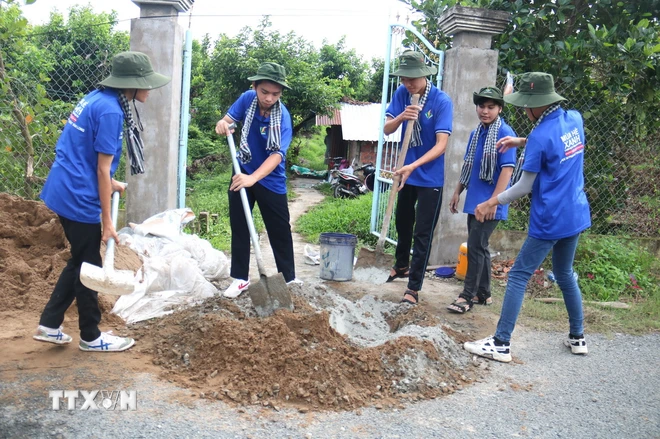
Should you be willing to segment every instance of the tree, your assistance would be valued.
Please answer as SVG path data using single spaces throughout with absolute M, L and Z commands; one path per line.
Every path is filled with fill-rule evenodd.
M 245 28 L 234 38 L 221 34 L 215 44 L 204 69 L 205 84 L 203 90 L 204 99 L 212 100 L 216 111 L 215 122 L 224 115 L 230 106 L 250 85 L 248 77 L 254 75 L 261 63 L 269 61 L 283 65 L 287 72 L 287 80 L 292 89 L 285 92 L 282 99 L 291 113 L 295 134 L 318 113 L 325 114 L 339 102 L 345 86 L 341 79 L 323 77 L 322 66 L 318 53 L 311 44 L 293 32 L 285 34 L 270 29 L 271 24 L 266 16 L 257 29 Z M 201 102 L 197 99 L 193 101 L 195 106 Z
M 359 100 L 365 97 L 366 93 L 365 87 L 368 79 L 369 67 L 367 63 L 357 54 L 354 49 L 347 50 L 345 47 L 345 37 L 343 37 L 334 45 L 329 44 L 325 41 L 319 53 L 322 71 L 322 77 L 330 79 L 336 79 L 341 81 L 342 89 L 342 93 L 344 97 L 351 97 Z
M 55 12 L 51 13 L 49 22 L 42 26 L 36 26 L 33 34 L 35 44 L 47 49 L 48 59 L 54 67 L 50 73 L 51 81 L 48 87 L 49 97 L 69 102 L 75 102 L 84 94 L 95 88 L 100 81 L 106 77 L 110 69 L 112 57 L 119 52 L 129 50 L 129 33 L 114 31 L 117 21 L 117 13 L 95 13 L 90 5 L 71 7 L 67 21 L 62 14 Z

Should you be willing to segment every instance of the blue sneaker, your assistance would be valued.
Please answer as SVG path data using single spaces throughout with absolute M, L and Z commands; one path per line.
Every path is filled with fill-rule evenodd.
M 49 328 L 41 325 L 38 325 L 37 332 L 33 335 L 33 339 L 40 341 L 52 343 L 61 345 L 70 343 L 72 341 L 72 337 L 62 332 L 62 326 L 56 329 Z
M 135 340 L 127 337 L 120 337 L 113 335 L 110 330 L 109 332 L 102 332 L 100 337 L 93 341 L 87 342 L 81 339 L 79 345 L 80 350 L 94 352 L 118 352 L 127 350 L 135 344 Z

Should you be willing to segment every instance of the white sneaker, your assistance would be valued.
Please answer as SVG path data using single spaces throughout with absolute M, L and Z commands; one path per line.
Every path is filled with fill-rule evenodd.
M 564 345 L 570 348 L 572 353 L 578 355 L 582 354 L 583 355 L 588 353 L 588 350 L 585 338 L 582 336 L 578 338 L 572 338 L 569 334 L 569 337 L 564 341 Z
M 102 332 L 100 337 L 93 341 L 87 342 L 81 339 L 79 345 L 80 350 L 84 351 L 105 352 L 118 352 L 127 350 L 135 344 L 135 340 L 131 338 L 112 335 L 112 331 L 107 332 Z
M 242 294 L 243 292 L 247 290 L 250 284 L 250 280 L 235 279 L 229 287 L 224 291 L 223 296 L 229 298 L 235 298 Z
M 33 335 L 33 339 L 40 341 L 52 343 L 57 344 L 67 344 L 72 341 L 72 337 L 62 332 L 63 327 L 61 326 L 56 329 L 49 328 L 41 325 L 38 325 L 37 332 Z
M 285 283 L 288 285 L 303 285 L 304 283 L 303 281 L 297 278 L 294 278 L 294 279 L 288 282 Z
M 484 339 L 471 342 L 464 343 L 464 347 L 468 352 L 487 358 L 502 362 L 508 362 L 512 361 L 512 357 L 510 353 L 510 343 L 506 343 L 502 346 L 495 345 L 495 341 L 493 335 Z

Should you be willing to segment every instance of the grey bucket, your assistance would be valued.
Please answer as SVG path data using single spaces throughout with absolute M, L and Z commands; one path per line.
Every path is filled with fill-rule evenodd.
M 321 233 L 319 240 L 320 242 L 320 278 L 325 280 L 338 281 L 352 281 L 354 256 L 357 239 L 355 235 L 338 233 Z

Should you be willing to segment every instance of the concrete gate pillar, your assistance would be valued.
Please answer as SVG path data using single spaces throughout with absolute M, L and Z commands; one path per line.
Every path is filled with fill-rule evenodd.
M 131 176 L 128 164 L 126 174 L 129 187 L 126 193 L 126 221 L 140 223 L 149 217 L 164 210 L 177 207 L 177 177 L 181 96 L 182 81 L 184 30 L 177 24 L 178 12 L 185 12 L 190 9 L 194 0 L 132 0 L 140 9 L 140 18 L 131 21 L 130 43 L 131 50 L 146 53 L 151 59 L 154 70 L 172 78 L 171 82 L 164 87 L 151 91 L 149 98 L 145 104 L 138 104 L 143 127 L 142 138 L 144 143 L 145 173 Z
M 439 19 L 439 27 L 445 34 L 453 36 L 452 48 L 446 51 L 444 68 L 443 89 L 451 98 L 454 104 L 453 129 L 445 154 L 445 177 L 442 203 L 438 225 L 435 232 L 428 265 L 456 264 L 460 243 L 467 241 L 467 215 L 460 213 L 455 215 L 450 212 L 448 206 L 459 178 L 466 146 L 470 133 L 478 123 L 471 94 L 482 87 L 495 85 L 498 57 L 498 51 L 491 49 L 491 38 L 505 29 L 510 19 L 510 13 L 483 9 L 455 6 L 446 11 Z M 465 193 L 461 197 L 459 212 L 462 211 Z

